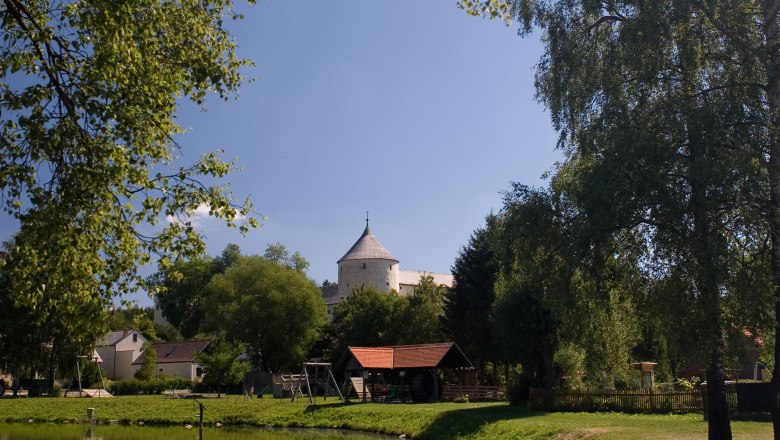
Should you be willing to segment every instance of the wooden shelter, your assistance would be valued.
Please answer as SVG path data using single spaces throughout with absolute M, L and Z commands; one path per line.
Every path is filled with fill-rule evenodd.
M 474 367 L 456 344 L 452 342 L 397 346 L 369 347 L 349 347 L 337 364 L 337 369 L 344 372 L 346 385 L 351 382 L 358 396 L 365 400 L 370 396 L 383 395 L 395 400 L 430 401 L 438 400 L 441 390 L 439 370 L 450 369 L 460 372 Z

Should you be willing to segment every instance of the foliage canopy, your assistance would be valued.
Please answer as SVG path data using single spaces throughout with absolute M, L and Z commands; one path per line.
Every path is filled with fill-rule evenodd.
M 252 64 L 235 56 L 235 43 L 225 27 L 225 19 L 238 18 L 229 0 L 186 0 L 177 2 L 136 0 L 119 3 L 104 0 L 68 1 L 7 0 L 0 7 L 2 19 L 0 51 L 0 201 L 3 211 L 19 221 L 20 227 L 5 261 L 11 298 L 16 304 L 37 310 L 36 319 L 44 323 L 53 313 L 73 334 L 88 333 L 96 326 L 106 328 L 105 310 L 114 294 L 132 291 L 138 284 L 137 268 L 155 260 L 165 269 L 174 258 L 194 256 L 204 251 L 203 240 L 187 217 L 199 206 L 207 206 L 211 214 L 244 231 L 257 225 L 249 200 L 236 205 L 227 187 L 212 184 L 236 168 L 212 152 L 190 165 L 176 165 L 178 145 L 173 136 L 184 132 L 173 120 L 182 96 L 202 106 L 209 91 L 225 99 L 235 92 L 243 79 L 239 69 Z

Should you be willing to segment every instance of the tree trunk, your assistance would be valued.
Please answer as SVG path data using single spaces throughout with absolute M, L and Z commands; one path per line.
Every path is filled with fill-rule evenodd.
M 707 395 L 708 437 L 710 440 L 717 439 L 730 440 L 732 437 L 728 408 L 728 403 L 726 399 L 725 379 L 723 363 L 724 353 L 724 342 L 722 332 L 711 336 L 717 340 L 711 353 L 709 366 L 706 372 L 707 385 L 706 389 Z
M 53 342 L 50 356 L 49 361 L 48 370 L 47 385 L 50 393 L 52 393 L 54 389 L 55 364 L 56 354 L 56 344 L 57 343 Z
M 556 371 L 554 363 L 554 350 L 548 347 L 542 350 L 542 354 L 544 359 L 544 387 L 546 391 L 552 391 L 552 390 L 556 383 Z
M 780 114 L 780 56 L 777 19 L 777 12 L 780 7 L 780 0 L 765 0 L 763 7 L 763 26 L 766 48 L 765 58 L 767 81 L 766 88 L 769 117 L 769 175 L 771 192 L 770 203 L 770 217 L 769 221 L 771 241 L 771 263 L 775 301 L 775 333 L 774 366 L 772 378 L 772 415 L 774 434 L 775 438 L 780 438 Z
M 691 189 L 690 204 L 690 211 L 693 215 L 693 228 L 691 238 L 691 248 L 696 265 L 694 278 L 699 292 L 710 355 L 706 376 L 708 435 L 709 440 L 732 440 L 725 386 L 724 361 L 725 348 L 720 296 L 719 269 L 715 263 L 718 249 L 714 248 L 716 222 L 714 218 L 715 210 L 708 198 L 706 180 L 702 178 L 708 172 L 707 153 L 707 146 L 701 144 L 701 136 L 695 123 L 696 118 L 692 117 L 688 120 L 695 121 L 688 126 L 689 153 L 691 158 L 688 180 Z

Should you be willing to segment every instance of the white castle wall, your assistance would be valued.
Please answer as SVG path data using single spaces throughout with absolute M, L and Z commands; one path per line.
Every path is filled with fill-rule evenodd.
M 450 274 L 411 270 L 399 270 L 399 291 L 402 295 L 407 296 L 414 294 L 419 284 L 420 278 L 423 276 L 432 276 L 435 284 L 440 285 L 444 285 L 448 287 L 452 287 L 454 283 L 454 277 Z
M 352 289 L 363 285 L 366 287 L 374 287 L 379 291 L 386 292 L 393 290 L 399 291 L 399 263 L 390 260 L 380 259 L 363 259 L 359 260 L 344 260 L 339 263 L 338 286 L 339 299 L 351 295 Z

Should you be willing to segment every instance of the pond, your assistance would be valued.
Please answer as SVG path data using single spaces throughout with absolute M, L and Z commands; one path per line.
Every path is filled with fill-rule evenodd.
M 0 424 L 0 440 L 134 440 L 138 439 L 153 440 L 195 440 L 199 439 L 197 427 L 187 429 L 181 426 L 160 426 L 63 424 Z M 203 433 L 203 440 L 333 440 L 346 438 L 350 440 L 383 440 L 395 438 L 391 436 L 336 430 L 295 429 L 243 427 L 205 427 Z

